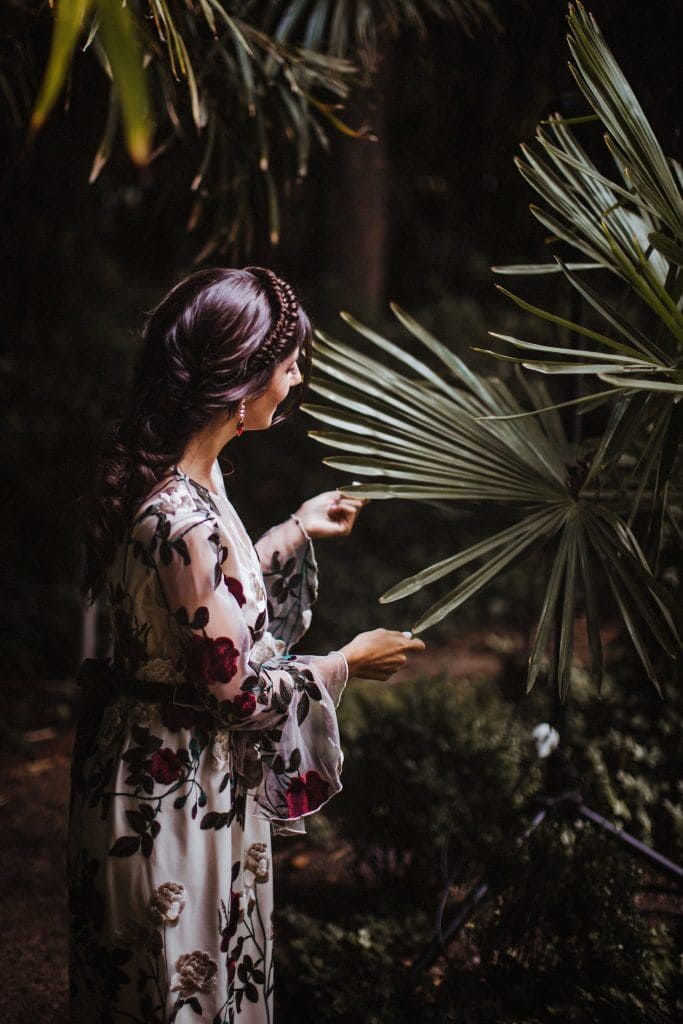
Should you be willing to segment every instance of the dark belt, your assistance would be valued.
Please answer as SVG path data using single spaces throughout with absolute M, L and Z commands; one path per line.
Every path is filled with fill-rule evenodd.
M 91 749 L 97 736 L 105 709 L 120 696 L 127 696 L 136 701 L 146 703 L 171 703 L 193 708 L 199 711 L 206 711 L 194 686 L 186 682 L 173 685 L 139 680 L 124 676 L 106 659 L 86 659 L 81 665 L 76 676 L 76 682 L 80 689 L 74 748 L 74 756 L 77 761 Z
M 83 694 L 93 694 L 106 704 L 120 696 L 130 696 L 141 702 L 150 703 L 177 703 L 185 706 L 192 705 L 200 709 L 204 707 L 194 686 L 186 682 L 175 684 L 160 683 L 140 680 L 126 676 L 118 671 L 107 659 L 86 659 L 81 665 L 76 677 L 76 682 Z

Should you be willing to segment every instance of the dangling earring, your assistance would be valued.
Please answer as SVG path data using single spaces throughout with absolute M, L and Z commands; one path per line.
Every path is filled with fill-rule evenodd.
M 238 436 L 241 436 L 244 430 L 245 425 L 246 405 L 245 400 L 242 400 L 239 409 L 238 419 L 236 427 L 236 432 Z

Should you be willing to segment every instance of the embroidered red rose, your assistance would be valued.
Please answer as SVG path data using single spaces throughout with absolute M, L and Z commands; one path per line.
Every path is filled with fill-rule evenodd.
M 239 653 L 232 640 L 226 637 L 213 638 L 193 635 L 188 642 L 185 649 L 186 668 L 188 680 L 195 685 L 203 686 L 227 683 L 237 673 Z
M 254 694 L 249 692 L 245 692 L 237 695 L 230 703 L 237 714 L 244 716 L 252 714 L 256 707 L 256 698 Z
M 180 775 L 181 764 L 175 752 L 166 746 L 154 752 L 151 759 L 150 772 L 154 780 L 161 783 L 168 784 L 176 780 Z
M 229 591 L 241 607 L 245 604 L 246 599 L 244 593 L 242 583 L 237 579 L 233 577 L 224 576 L 224 581 Z
M 324 802 L 329 793 L 329 784 L 314 770 L 309 770 L 299 777 L 292 779 L 285 794 L 289 817 L 294 818 L 315 810 Z

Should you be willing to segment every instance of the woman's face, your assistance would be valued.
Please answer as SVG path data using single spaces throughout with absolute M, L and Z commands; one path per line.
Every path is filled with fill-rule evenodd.
M 261 395 L 246 402 L 245 430 L 255 430 L 266 429 L 270 426 L 277 407 L 282 403 L 287 396 L 291 387 L 301 383 L 302 379 L 297 361 L 300 353 L 299 346 L 290 355 L 280 362 L 276 363 L 266 391 Z

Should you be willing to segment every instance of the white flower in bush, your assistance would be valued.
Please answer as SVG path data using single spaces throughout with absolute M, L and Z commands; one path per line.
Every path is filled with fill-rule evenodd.
M 175 664 L 171 659 L 155 658 L 140 666 L 136 673 L 136 678 L 141 681 L 159 683 L 173 684 L 174 685 L 181 682 L 183 678 L 181 674 L 176 671 Z
M 171 981 L 171 991 L 179 991 L 181 999 L 188 999 L 196 992 L 210 993 L 216 985 L 217 964 L 208 953 L 196 948 L 190 953 L 181 954 L 176 961 L 174 974 Z
M 150 904 L 150 915 L 157 924 L 170 924 L 175 925 L 185 905 L 186 899 L 185 887 L 180 883 L 167 881 L 152 892 Z
M 559 733 L 546 722 L 538 724 L 533 730 L 532 735 L 536 743 L 537 752 L 537 756 L 542 759 L 547 757 L 558 747 L 560 740 Z

